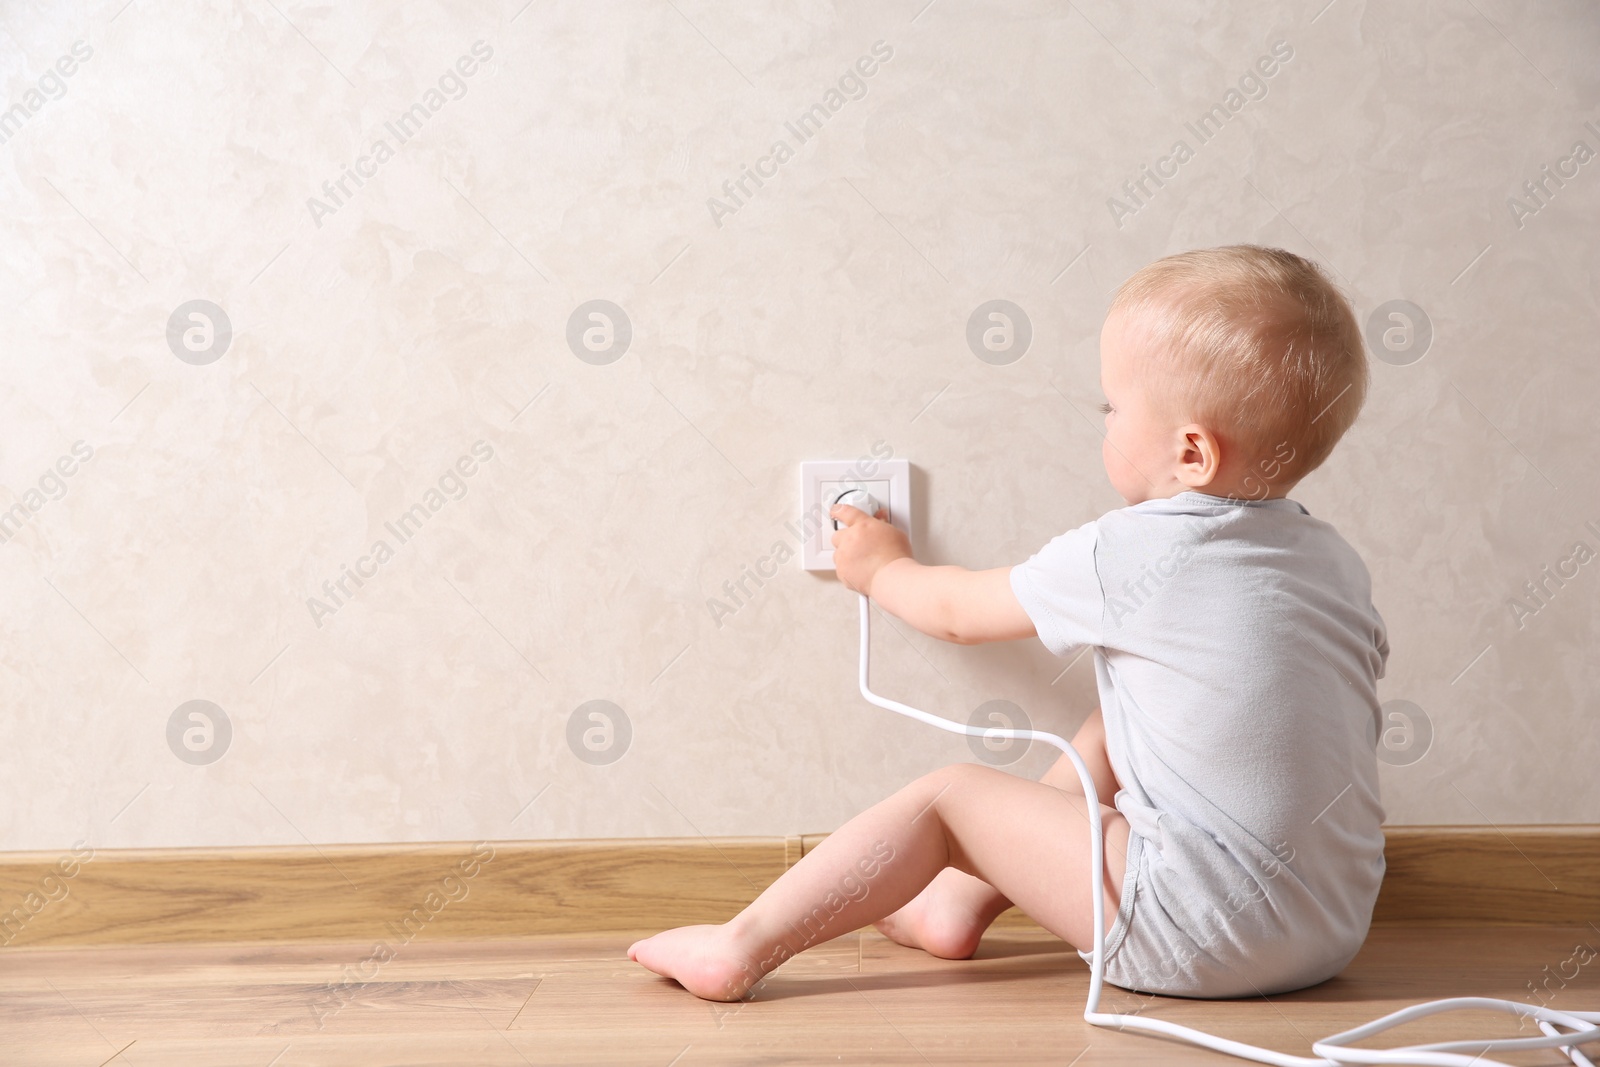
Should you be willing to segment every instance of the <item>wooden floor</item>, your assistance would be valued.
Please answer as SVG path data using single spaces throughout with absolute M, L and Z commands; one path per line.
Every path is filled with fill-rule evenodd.
M 1220 1064 L 1238 1061 L 1142 1035 L 1101 1031 L 1080 1019 L 1088 970 L 1062 943 L 1035 933 L 996 931 L 972 961 L 946 962 L 894 945 L 874 933 L 852 934 L 804 954 L 775 972 L 757 1000 L 732 1006 L 704 1003 L 625 959 L 630 934 L 486 942 L 414 941 L 364 981 L 343 982 L 373 951 L 369 944 L 142 946 L 106 949 L 7 949 L 0 953 L 0 1064 L 56 1067 L 229 1065 L 510 1065 L 556 1063 L 668 1065 L 828 1063 L 879 1064 Z M 1205 1002 L 1143 997 L 1108 988 L 1104 1006 L 1182 1022 L 1305 1056 L 1314 1040 L 1417 1000 L 1472 994 L 1524 999 L 1543 980 L 1553 1007 L 1600 1011 L 1600 961 L 1573 963 L 1575 945 L 1600 946 L 1600 928 L 1570 927 L 1375 928 L 1364 951 L 1342 976 L 1313 990 L 1263 1000 Z M 1463 1022 L 1506 1037 L 1516 1034 L 1518 1019 L 1479 1014 L 1413 1026 L 1409 1041 L 1464 1037 Z M 1526 1064 L 1567 1062 L 1548 1053 L 1510 1058 Z

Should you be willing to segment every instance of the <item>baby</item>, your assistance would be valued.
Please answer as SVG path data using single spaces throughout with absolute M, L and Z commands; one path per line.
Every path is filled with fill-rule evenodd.
M 1383 675 L 1389 647 L 1363 562 L 1338 533 L 1285 495 L 1327 457 L 1363 405 L 1369 375 L 1358 326 L 1348 303 L 1318 266 L 1286 251 L 1242 245 L 1172 255 L 1140 270 L 1118 290 L 1100 336 L 1105 471 L 1127 505 L 1055 538 L 1020 565 L 979 571 L 917 563 L 896 527 L 848 506 L 836 506 L 835 564 L 841 581 L 924 633 L 963 645 L 1036 636 L 1059 657 L 1092 646 L 1100 705 L 1072 739 L 1099 793 L 1107 871 L 1091 878 L 1086 796 L 1065 756 L 1036 782 L 978 763 L 953 764 L 918 779 L 833 832 L 728 923 L 677 928 L 634 943 L 628 957 L 708 1000 L 737 1000 L 793 954 L 871 923 L 894 941 L 954 960 L 972 956 L 987 925 L 1013 904 L 1090 958 L 1093 884 L 1105 895 L 1107 981 L 1131 990 L 1201 998 L 1269 994 L 1316 984 L 1338 973 L 1362 946 L 1385 867 L 1375 748 L 1379 718 L 1375 681 Z

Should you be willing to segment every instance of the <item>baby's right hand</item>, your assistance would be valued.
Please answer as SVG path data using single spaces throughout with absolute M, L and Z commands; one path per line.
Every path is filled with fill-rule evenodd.
M 882 510 L 874 517 L 851 505 L 837 504 L 830 511 L 830 516 L 846 525 L 832 535 L 835 571 L 842 582 L 852 590 L 870 597 L 872 580 L 882 567 L 893 560 L 912 557 L 909 540 L 905 534 L 886 520 L 887 510 Z

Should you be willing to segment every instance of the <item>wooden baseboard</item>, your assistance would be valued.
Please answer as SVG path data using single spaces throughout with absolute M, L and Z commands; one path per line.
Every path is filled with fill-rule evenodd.
M 1600 922 L 1600 825 L 1530 825 L 1526 826 L 1423 826 L 1386 828 L 1386 875 L 1374 913 L 1375 923 L 1486 923 L 1519 925 L 1578 924 Z
M 784 837 L 563 841 L 271 848 L 93 851 L 0 854 L 0 946 L 327 940 L 407 942 L 417 937 L 474 939 L 660 928 L 728 919 L 826 835 Z M 1388 873 L 1375 912 L 1374 923 L 1491 923 L 1535 925 L 1600 921 L 1600 826 L 1444 827 L 1388 827 Z M 1001 918 L 1001 926 L 1033 925 L 1014 910 Z

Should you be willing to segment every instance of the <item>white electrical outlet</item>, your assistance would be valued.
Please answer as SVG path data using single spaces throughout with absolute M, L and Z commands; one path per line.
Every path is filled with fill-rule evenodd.
M 912 522 L 912 509 L 909 460 L 903 459 L 876 460 L 862 459 L 850 461 L 805 461 L 801 463 L 802 518 L 801 529 L 805 532 L 801 554 L 803 569 L 818 571 L 834 571 L 832 537 L 836 527 L 828 512 L 838 498 L 853 489 L 864 489 L 880 502 L 888 512 L 888 521 L 910 537 Z

